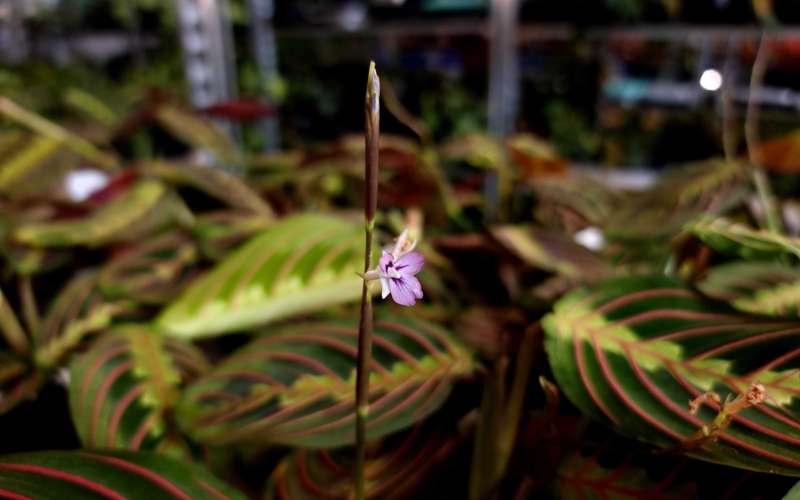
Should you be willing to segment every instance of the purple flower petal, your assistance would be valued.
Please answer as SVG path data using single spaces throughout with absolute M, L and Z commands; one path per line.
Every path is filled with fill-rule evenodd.
M 391 253 L 384 251 L 382 255 L 379 260 L 379 265 L 382 273 L 386 274 L 388 266 L 393 265 L 394 261 L 394 257 Z
M 404 276 L 412 276 L 421 271 L 425 264 L 425 258 L 420 252 L 410 252 L 400 257 L 395 264 L 395 268 L 398 272 L 400 274 Z
M 389 285 L 392 297 L 397 304 L 408 306 L 413 306 L 415 303 L 415 299 L 421 299 L 423 295 L 420 283 L 417 279 L 412 276 L 404 276 L 398 279 L 389 279 Z

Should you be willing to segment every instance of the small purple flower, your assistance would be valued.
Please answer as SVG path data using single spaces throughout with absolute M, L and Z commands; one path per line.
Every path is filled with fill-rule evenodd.
M 416 299 L 421 299 L 423 294 L 420 282 L 413 276 L 420 272 L 425 265 L 425 257 L 420 252 L 410 252 L 402 254 L 396 261 L 392 253 L 384 251 L 382 256 L 379 260 L 380 278 L 382 289 L 382 298 L 386 298 L 390 294 L 396 303 L 406 306 L 413 306 Z
M 379 260 L 379 266 L 364 273 L 356 273 L 365 280 L 380 280 L 382 288 L 382 298 L 392 295 L 396 303 L 406 306 L 414 306 L 416 299 L 422 299 L 423 295 L 420 283 L 414 276 L 421 271 L 425 264 L 425 257 L 420 253 L 413 251 L 417 241 L 409 242 L 407 236 L 409 232 L 405 229 L 398 238 L 390 251 L 384 250 L 382 256 Z

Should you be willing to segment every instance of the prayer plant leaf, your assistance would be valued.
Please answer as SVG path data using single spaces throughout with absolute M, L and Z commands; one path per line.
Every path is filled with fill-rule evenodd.
M 624 435 L 706 460 L 738 467 L 800 476 L 800 414 L 796 397 L 800 388 L 800 321 L 748 315 L 737 311 L 725 304 L 711 301 L 681 281 L 663 276 L 619 278 L 571 292 L 558 301 L 543 321 L 546 334 L 546 348 L 557 383 L 570 400 L 590 416 Z M 708 440 L 698 447 L 686 446 L 686 439 L 716 418 L 720 407 L 707 399 L 695 415 L 689 414 L 687 402 L 711 390 L 722 397 L 743 394 L 754 381 L 760 381 L 768 392 L 766 401 L 735 413 L 731 425 L 717 435 L 717 441 Z
M 19 198 L 41 194 L 59 182 L 64 174 L 78 166 L 80 157 L 60 141 L 46 136 L 14 130 L 0 132 L 0 194 L 13 198 Z
M 134 304 L 124 301 L 108 301 L 98 288 L 96 275 L 82 275 L 71 280 L 56 297 L 53 301 L 39 331 L 34 334 L 35 357 L 38 365 L 44 368 L 49 368 L 54 366 L 89 334 L 97 332 L 109 326 L 114 318 L 134 309 Z
M 538 202 L 538 206 L 535 213 L 536 218 L 548 227 L 564 227 L 570 232 L 592 225 L 603 224 L 606 220 L 617 208 L 621 204 L 622 196 L 610 187 L 588 175 L 572 173 L 565 177 L 549 177 L 530 179 L 529 184 Z
M 552 176 L 563 176 L 567 168 L 567 162 L 553 145 L 541 137 L 528 133 L 521 133 L 507 139 L 505 144 L 511 157 L 519 168 L 525 178 L 538 178 Z
M 218 260 L 225 256 L 235 247 L 274 223 L 270 218 L 244 211 L 234 210 L 226 210 L 206 213 L 198 216 L 193 231 L 198 241 L 199 247 L 203 256 L 212 260 Z
M 672 457 L 660 457 L 659 467 L 670 472 L 660 481 L 651 479 L 646 468 L 634 463 L 638 457 L 634 454 L 629 454 L 622 463 L 613 467 L 603 466 L 598 460 L 601 450 L 596 449 L 590 454 L 585 454 L 580 450 L 575 450 L 564 458 L 557 472 L 557 484 L 561 500 L 592 498 L 602 498 L 610 500 L 699 500 L 697 485 L 692 481 L 676 477 L 687 465 L 692 463 L 691 459 Z
M 749 471 L 737 471 L 724 466 L 695 460 L 678 455 L 655 455 L 637 443 L 631 442 L 613 434 L 598 441 L 591 439 L 603 434 L 598 428 L 581 437 L 581 444 L 570 449 L 563 455 L 556 473 L 555 487 L 561 499 L 650 500 L 752 500 L 778 497 L 791 488 L 795 478 L 771 475 Z
M 686 230 L 695 235 L 715 250 L 725 254 L 738 255 L 746 259 L 759 259 L 764 260 L 777 257 L 783 254 L 790 254 L 800 257 L 800 238 L 794 238 L 772 233 L 765 230 L 757 230 L 724 218 L 715 219 L 711 218 L 704 218 L 687 226 Z
M 609 275 L 611 271 L 608 265 L 598 256 L 584 247 L 579 245 L 566 236 L 556 234 L 538 227 L 530 226 L 501 226 L 489 228 L 491 233 L 497 241 L 527 264 L 536 268 L 555 273 L 572 278 L 582 278 L 588 280 Z
M 800 317 L 800 269 L 775 262 L 755 262 L 733 262 L 712 267 L 697 285 L 702 292 L 714 299 L 726 301 L 738 309 L 746 312 L 776 316 Z
M 113 451 L 62 451 L 54 451 L 18 454 L 0 456 L 0 497 L 16 500 L 95 500 L 101 498 L 113 500 L 246 500 L 245 495 L 218 479 L 201 467 L 172 458 L 147 452 Z
M 609 237 L 638 239 L 657 236 L 668 236 L 680 232 L 686 223 L 703 213 L 719 213 L 742 201 L 742 186 L 747 178 L 748 168 L 745 162 L 729 162 L 717 159 L 713 159 L 678 170 L 666 176 L 653 188 L 648 191 L 637 194 L 630 202 L 624 204 L 605 221 L 604 228 Z
M 25 401 L 35 398 L 42 384 L 41 374 L 33 367 L 29 360 L 24 359 L 12 351 L 0 351 L 0 415 L 6 413 Z
M 109 297 L 129 299 L 138 302 L 152 304 L 163 304 L 168 302 L 180 293 L 197 275 L 196 265 L 200 257 L 196 243 L 189 237 L 179 232 L 161 236 L 129 249 L 126 253 L 108 261 L 99 272 L 98 283 L 102 291 Z
M 279 319 L 357 300 L 361 297 L 363 280 L 355 274 L 364 270 L 364 226 L 328 216 L 310 214 L 291 217 L 267 229 L 221 261 L 209 274 L 192 284 L 179 298 L 166 308 L 156 320 L 160 330 L 174 337 L 199 338 L 252 328 Z M 376 246 L 372 255 L 381 255 Z
M 424 482 L 430 481 L 445 460 L 450 458 L 457 446 L 456 440 L 450 439 L 439 429 L 431 429 L 421 424 L 404 436 L 397 436 L 381 444 L 378 450 L 371 450 L 365 465 L 366 500 L 399 500 L 429 497 L 420 495 L 419 489 Z M 282 460 L 269 479 L 266 489 L 266 500 L 315 500 L 321 498 L 333 500 L 348 500 L 354 498 L 355 490 L 353 452 L 348 448 L 331 451 L 323 450 L 309 450 L 301 448 Z
M 171 455 L 183 453 L 191 457 L 191 452 L 183 447 L 182 438 L 176 435 L 174 424 L 170 421 L 173 408 L 180 394 L 181 387 L 208 370 L 208 364 L 202 352 L 192 346 L 170 339 L 163 339 L 158 333 L 139 326 L 121 327 L 97 340 L 87 352 L 74 360 L 70 368 L 69 401 L 74 424 L 84 446 L 94 448 L 150 449 L 160 451 L 170 450 Z
M 190 385 L 184 393 L 176 413 L 179 424 L 188 435 L 199 442 L 213 445 L 254 442 L 318 448 L 334 447 L 353 444 L 355 437 L 355 389 L 358 325 L 358 317 L 345 320 L 295 325 L 270 332 L 237 351 L 210 373 Z M 470 353 L 449 333 L 432 324 L 420 320 L 377 315 L 374 326 L 372 376 L 370 387 L 371 406 L 367 426 L 367 438 L 375 439 L 407 427 L 431 414 L 445 401 L 457 379 L 474 370 Z
M 242 210 L 247 210 L 267 218 L 273 218 L 274 214 L 270 206 L 240 178 L 219 168 L 201 167 L 189 164 L 177 164 L 154 161 L 142 166 L 143 170 L 149 174 L 157 176 L 164 181 L 173 184 L 182 184 L 191 186 L 227 204 L 231 207 Z
M 154 181 L 141 181 L 124 194 L 110 202 L 85 218 L 61 220 L 49 222 L 28 224 L 17 227 L 11 236 L 17 242 L 40 247 L 57 247 L 83 245 L 93 247 L 116 242 L 135 241 L 145 235 L 150 234 L 171 224 L 176 220 L 184 224 L 191 224 L 193 217 L 181 200 L 167 189 L 162 183 Z
M 448 142 L 441 147 L 440 152 L 442 159 L 450 161 L 463 161 L 476 168 L 497 169 L 502 168 L 506 161 L 504 149 L 502 143 L 487 134 L 475 132 L 460 136 Z
M 800 500 L 800 483 L 797 483 L 783 498 L 783 500 Z
M 238 163 L 241 159 L 237 147 L 228 135 L 212 121 L 199 117 L 174 105 L 163 105 L 156 110 L 156 117 L 160 125 L 181 141 L 192 147 L 208 151 L 221 161 L 229 163 Z
M 27 275 L 32 275 L 44 273 L 57 269 L 70 262 L 73 257 L 73 253 L 70 249 L 56 248 L 38 248 L 26 245 L 22 245 L 7 241 L 0 243 L 0 254 L 16 273 Z

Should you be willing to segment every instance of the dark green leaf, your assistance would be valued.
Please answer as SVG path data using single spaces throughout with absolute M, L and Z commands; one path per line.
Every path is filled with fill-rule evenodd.
M 75 452 L 54 451 L 0 456 L 0 497 L 16 500 L 95 500 L 99 499 L 120 500 L 247 500 L 243 494 L 213 476 L 198 466 L 155 454 L 143 452 L 81 451 Z
M 724 466 L 696 461 L 679 455 L 655 455 L 638 443 L 626 440 L 617 435 L 605 436 L 610 433 L 591 428 L 579 438 L 580 445 L 570 448 L 560 461 L 556 475 L 555 487 L 561 499 L 650 500 L 665 500 L 669 499 L 738 500 L 777 499 L 792 486 L 793 478 L 736 470 Z
M 564 458 L 558 472 L 558 489 L 562 500 L 589 498 L 602 498 L 608 500 L 685 500 L 700 499 L 696 484 L 683 478 L 675 480 L 675 477 L 688 465 L 693 462 L 689 459 L 668 460 L 662 457 L 658 466 L 663 471 L 666 466 L 669 473 L 660 482 L 650 478 L 646 469 L 631 463 L 638 457 L 634 454 L 629 454 L 626 460 L 612 468 L 602 466 L 598 460 L 601 450 L 597 449 L 593 454 L 585 455 L 580 450 L 576 450 Z

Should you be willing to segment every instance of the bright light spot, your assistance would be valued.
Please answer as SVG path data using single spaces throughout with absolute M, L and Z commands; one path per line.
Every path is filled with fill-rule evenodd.
M 580 245 L 592 251 L 600 251 L 605 245 L 605 239 L 602 231 L 598 227 L 591 226 L 575 233 L 573 236 L 574 241 Z
M 102 189 L 108 185 L 109 179 L 108 175 L 104 172 L 97 170 L 85 169 L 70 172 L 65 179 L 65 188 L 67 195 L 72 201 L 79 202 L 84 201 L 89 198 L 92 194 Z
M 719 89 L 722 85 L 722 76 L 719 71 L 713 69 L 709 69 L 704 71 L 700 79 L 700 84 L 703 89 L 710 91 L 715 91 Z
M 339 23 L 345 31 L 352 32 L 356 31 L 364 25 L 366 21 L 368 13 L 368 8 L 361 3 L 349 2 L 342 7 L 339 13 Z

